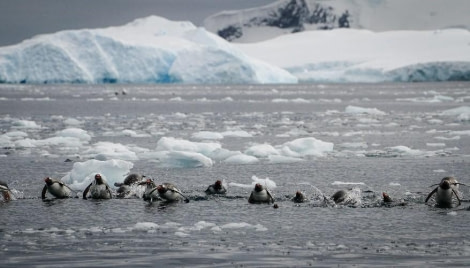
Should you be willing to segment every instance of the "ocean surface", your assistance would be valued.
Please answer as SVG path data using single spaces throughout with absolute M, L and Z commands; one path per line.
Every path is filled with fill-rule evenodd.
M 1 180 L 6 181 L 15 195 L 15 200 L 0 203 L 0 267 L 312 267 L 371 266 L 418 267 L 428 266 L 447 267 L 470 265 L 469 187 L 460 184 L 462 205 L 451 209 L 441 209 L 423 201 L 444 176 L 454 176 L 462 183 L 470 185 L 470 123 L 469 119 L 470 83 L 451 83 L 267 85 L 202 86 L 192 85 L 0 85 L 0 135 L 10 134 L 14 139 L 0 139 L 0 168 L 3 173 Z M 159 139 L 165 136 L 194 141 L 193 134 L 202 131 L 223 132 L 229 130 L 244 130 L 251 136 L 228 136 L 215 141 L 228 150 L 243 152 L 254 144 L 268 144 L 274 147 L 299 138 L 310 137 L 335 144 L 333 151 L 317 156 L 303 156 L 301 161 L 276 161 L 260 156 L 258 162 L 250 164 L 214 160 L 212 167 L 183 167 L 161 166 L 158 160 L 142 157 L 129 161 L 134 164 L 131 171 L 151 176 L 157 183 L 172 182 L 190 199 L 190 203 L 149 203 L 138 198 L 99 200 L 40 198 L 45 176 L 60 178 L 72 170 L 74 163 L 89 160 L 88 149 L 98 142 L 120 144 L 139 155 L 143 149 L 154 150 Z M 84 146 L 66 146 L 37 143 L 70 126 L 86 130 L 92 137 Z M 247 202 L 251 189 L 237 185 L 251 185 L 253 176 L 275 182 L 276 186 L 270 189 L 276 199 L 277 209 L 271 204 L 252 205 Z M 321 200 L 339 190 L 354 188 L 361 190 L 355 205 L 336 205 Z M 203 191 L 218 178 L 229 184 L 227 196 L 207 197 Z M 312 200 L 297 205 L 290 200 L 299 189 Z M 381 193 L 386 192 L 397 202 L 389 206 L 382 204 Z M 444 113 L 462 106 L 463 114 Z M 26 133 L 28 138 L 18 136 L 17 130 Z

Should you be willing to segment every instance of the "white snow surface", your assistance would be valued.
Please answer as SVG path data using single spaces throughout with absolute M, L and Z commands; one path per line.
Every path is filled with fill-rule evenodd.
M 189 22 L 181 21 L 171 21 L 156 15 L 136 20 L 123 26 L 98 29 L 69 30 L 50 34 L 40 35 L 15 45 L 0 48 L 0 82 L 7 83 L 176 83 L 294 83 L 298 80 L 286 71 L 253 58 L 248 57 L 238 49 L 223 39 Z
M 221 31 L 230 27 L 238 30 L 238 35 L 231 34 L 231 41 L 247 43 L 267 40 L 278 36 L 300 31 L 312 31 L 324 29 L 332 29 L 340 27 L 339 18 L 347 11 L 349 15 L 348 20 L 349 27 L 353 29 L 365 29 L 376 31 L 419 30 L 419 31 L 455 28 L 470 29 L 470 21 L 468 17 L 470 10 L 470 2 L 466 0 L 326 0 L 279 0 L 267 5 L 248 9 L 223 11 L 207 17 L 204 21 L 205 28 L 214 33 Z M 313 22 L 308 19 L 313 13 L 317 13 L 317 21 Z M 285 8 L 288 4 L 292 5 L 295 1 L 295 8 Z M 268 21 L 279 20 L 271 26 Z M 282 26 L 278 24 L 289 24 L 295 24 Z M 279 11 L 284 8 L 284 12 Z M 284 23 L 279 23 L 281 19 Z
M 266 41 L 247 44 L 235 44 L 248 55 L 285 69 L 298 78 L 300 82 L 408 82 L 470 80 L 470 31 L 462 29 L 452 29 L 429 31 L 416 31 L 406 30 L 382 32 L 373 32 L 369 30 L 345 29 L 337 29 L 329 31 L 308 31 L 280 36 Z

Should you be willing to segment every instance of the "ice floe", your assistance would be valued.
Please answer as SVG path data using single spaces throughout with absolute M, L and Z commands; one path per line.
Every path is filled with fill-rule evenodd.
M 71 171 L 61 178 L 62 181 L 67 184 L 73 189 L 78 190 L 84 190 L 92 181 L 97 173 L 101 174 L 102 177 L 107 181 L 110 186 L 114 185 L 115 182 L 122 182 L 125 177 L 129 174 L 133 166 L 133 163 L 127 161 L 114 159 L 110 160 L 102 161 L 93 159 L 83 162 L 75 162 Z

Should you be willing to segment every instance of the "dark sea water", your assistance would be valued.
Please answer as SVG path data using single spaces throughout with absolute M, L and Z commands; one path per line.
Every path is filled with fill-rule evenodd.
M 22 130 L 33 142 L 55 137 L 55 133 L 70 126 L 69 118 L 80 122 L 71 126 L 88 131 L 93 137 L 83 146 L 42 145 L 26 146 L 13 140 L 0 139 L 0 166 L 4 180 L 14 192 L 16 200 L 0 203 L 0 267 L 312 267 L 373 266 L 414 267 L 470 266 L 469 188 L 461 184 L 462 205 L 451 209 L 441 209 L 424 203 L 426 196 L 444 176 L 454 176 L 462 183 L 470 185 L 470 123 L 469 119 L 470 83 L 438 83 L 396 84 L 283 85 L 195 86 L 167 85 L 0 85 L 0 135 Z M 134 165 L 131 171 L 151 176 L 157 182 L 172 182 L 191 199 L 189 203 L 148 203 L 139 198 L 98 200 L 40 198 L 45 176 L 60 178 L 70 171 L 75 163 L 89 160 L 88 148 L 101 141 L 121 144 L 137 153 L 138 160 L 129 160 Z M 252 137 L 227 137 L 216 141 L 229 150 L 243 152 L 252 145 L 265 143 L 274 146 L 303 137 L 312 137 L 335 145 L 333 151 L 319 157 L 308 156 L 297 162 L 275 162 L 262 157 L 254 164 L 232 163 L 216 160 L 211 167 L 162 167 L 158 161 L 143 156 L 142 149 L 153 150 L 161 137 L 171 137 L 194 141 L 192 134 L 201 131 L 221 132 L 238 128 L 251 133 Z M 252 184 L 252 176 L 274 181 L 278 187 L 271 189 L 279 207 L 247 204 L 250 188 L 238 187 L 231 183 Z M 331 196 L 337 189 L 360 188 L 359 203 L 353 206 L 321 203 L 321 195 Z M 229 185 L 226 197 L 205 197 L 204 190 L 217 179 L 224 179 Z M 290 201 L 297 189 L 311 197 L 311 202 L 296 204 Z M 381 192 L 386 192 L 402 205 L 383 206 Z M 442 112 L 462 106 L 463 114 L 446 115 Z M 39 127 L 19 125 L 18 120 L 34 121 Z M 377 108 L 366 114 L 355 114 L 358 108 Z M 123 130 L 132 130 L 143 136 L 122 135 Z

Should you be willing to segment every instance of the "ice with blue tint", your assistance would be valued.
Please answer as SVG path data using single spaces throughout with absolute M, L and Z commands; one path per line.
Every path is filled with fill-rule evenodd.
M 249 57 L 228 42 L 202 28 L 198 28 L 189 22 L 171 21 L 155 16 L 139 19 L 123 26 L 98 29 L 66 30 L 52 34 L 41 35 L 12 46 L 0 48 L 0 82 L 7 83 L 177 83 L 294 83 L 298 80 L 285 70 Z

